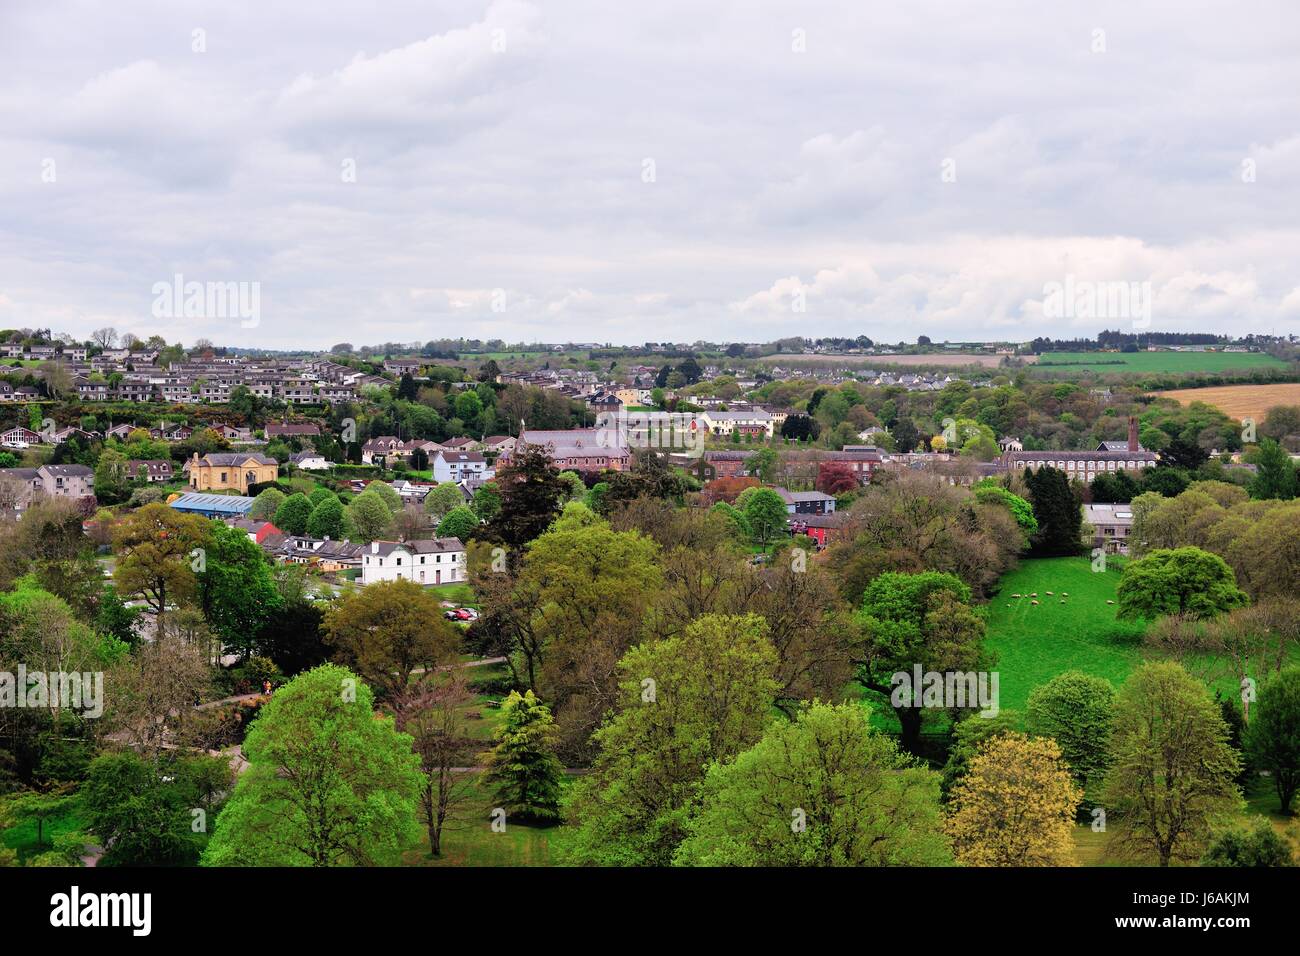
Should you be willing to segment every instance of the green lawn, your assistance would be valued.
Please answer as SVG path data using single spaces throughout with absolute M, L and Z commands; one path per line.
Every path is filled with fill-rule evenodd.
M 1100 373 L 1133 374 L 1165 374 L 1242 371 L 1257 368 L 1286 368 L 1286 362 L 1262 353 L 1187 352 L 1083 353 L 1052 352 L 1043 354 L 1031 368 L 1059 374 L 1084 371 Z
M 419 844 L 403 853 L 403 866 L 546 866 L 554 863 L 550 845 L 551 838 L 560 828 L 535 827 L 506 820 L 504 832 L 496 832 L 492 829 L 490 815 L 493 805 L 491 794 L 476 781 L 474 793 L 461 809 L 460 818 L 443 830 L 441 857 L 430 857 L 427 835 L 423 832 Z
M 1140 640 L 1144 625 L 1116 620 L 1115 594 L 1120 577 L 1119 562 L 1110 560 L 1105 572 L 1094 572 L 1089 557 L 1073 558 L 1029 559 L 1002 579 L 1000 593 L 989 602 L 988 613 L 988 645 L 997 655 L 995 669 L 999 672 L 1001 708 L 1023 710 L 1030 691 L 1058 674 L 1075 669 L 1107 678 L 1118 687 L 1141 660 Z M 1011 596 L 1017 592 L 1025 596 L 1018 599 Z
M 74 800 L 63 813 L 46 821 L 42 828 L 42 845 L 38 847 L 36 842 L 37 832 L 36 822 L 30 820 L 19 823 L 0 834 L 0 841 L 6 846 L 17 851 L 20 863 L 25 863 L 28 858 L 53 850 L 53 838 L 65 833 L 82 829 L 86 825 Z

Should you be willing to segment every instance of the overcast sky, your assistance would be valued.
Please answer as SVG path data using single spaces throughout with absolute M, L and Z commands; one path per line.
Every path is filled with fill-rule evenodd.
M 1300 332 L 1300 5 L 1293 0 L 1150 4 L 1019 0 L 798 3 L 601 0 L 398 2 L 121 0 L 116 2 L 0 0 L 0 327 L 47 327 L 84 337 L 103 324 L 144 336 L 271 348 L 466 337 L 559 341 L 767 340 L 788 335 L 867 335 L 878 340 L 1064 337 L 1133 325 L 1129 318 L 1044 318 L 1046 283 L 1152 283 L 1151 330 Z M 258 323 L 228 313 L 171 318 L 155 305 L 155 285 L 183 281 L 258 283 Z

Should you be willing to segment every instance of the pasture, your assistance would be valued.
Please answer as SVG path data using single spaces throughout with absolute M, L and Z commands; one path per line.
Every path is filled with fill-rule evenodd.
M 1084 352 L 1080 353 L 1052 352 L 1041 355 L 1034 367 L 1038 373 L 1063 375 L 1085 372 L 1101 374 L 1179 374 L 1243 372 L 1255 369 L 1286 369 L 1286 363 L 1265 353 L 1213 352 L 1179 352 L 1159 351 L 1129 353 L 1107 352 Z

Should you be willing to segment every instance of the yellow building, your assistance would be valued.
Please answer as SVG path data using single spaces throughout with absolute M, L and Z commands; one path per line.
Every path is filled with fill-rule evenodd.
M 253 485 L 273 481 L 278 478 L 278 461 L 260 454 L 242 453 L 213 453 L 200 458 L 196 452 L 188 464 L 190 487 L 196 491 L 234 490 L 246 495 Z

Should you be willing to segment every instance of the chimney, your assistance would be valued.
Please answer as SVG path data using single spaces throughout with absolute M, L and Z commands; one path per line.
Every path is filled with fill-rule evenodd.
M 1130 416 L 1128 419 L 1128 451 L 1132 453 L 1139 451 L 1138 429 L 1138 425 L 1136 416 Z
M 378 554 L 379 548 L 379 542 L 375 541 L 371 543 L 371 554 Z

